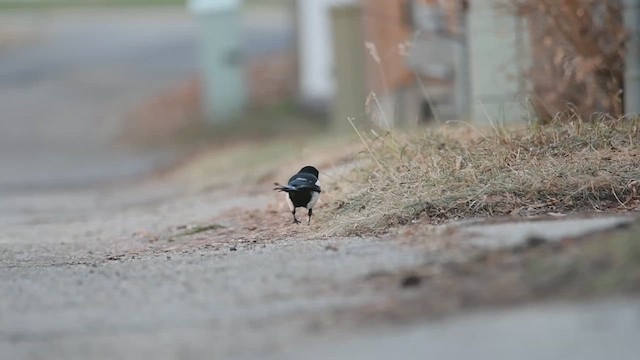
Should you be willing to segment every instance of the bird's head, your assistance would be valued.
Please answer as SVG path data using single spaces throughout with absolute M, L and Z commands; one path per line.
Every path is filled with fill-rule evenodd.
M 301 173 L 308 173 L 313 175 L 317 178 L 319 177 L 319 173 L 317 169 L 315 167 L 311 166 L 305 166 L 298 172 Z

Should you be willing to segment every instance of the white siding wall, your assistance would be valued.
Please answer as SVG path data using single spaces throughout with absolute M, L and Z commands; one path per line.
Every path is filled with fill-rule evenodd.
M 299 87 L 302 100 L 308 102 L 326 102 L 334 95 L 335 87 L 332 66 L 333 54 L 331 36 L 330 7 L 334 5 L 356 2 L 351 0 L 298 0 L 297 5 L 298 15 L 297 13 L 299 37 L 298 57 L 299 61 Z

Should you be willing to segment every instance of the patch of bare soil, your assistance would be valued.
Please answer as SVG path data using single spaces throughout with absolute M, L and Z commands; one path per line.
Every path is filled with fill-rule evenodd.
M 274 194 L 273 199 L 264 208 L 252 209 L 242 206 L 234 207 L 204 222 L 196 223 L 188 223 L 168 228 L 161 232 L 139 232 L 132 235 L 140 246 L 129 250 L 126 254 L 116 255 L 114 259 L 107 260 L 117 260 L 142 254 L 153 255 L 175 252 L 192 252 L 203 249 L 225 250 L 234 251 L 241 249 L 245 250 L 278 242 L 284 239 L 294 238 L 298 241 L 314 240 L 328 238 L 319 232 L 322 226 L 317 219 L 312 218 L 311 224 L 307 225 L 305 221 L 300 224 L 293 224 L 291 215 L 284 201 L 279 194 Z M 235 190 L 259 196 L 261 192 L 269 191 L 271 187 L 260 185 Z M 299 219 L 306 219 L 306 211 L 299 209 L 297 215 Z M 321 204 L 316 211 L 324 211 Z

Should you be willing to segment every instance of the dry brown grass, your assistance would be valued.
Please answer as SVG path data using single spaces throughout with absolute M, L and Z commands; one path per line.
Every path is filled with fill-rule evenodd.
M 372 135 L 362 137 L 366 150 L 359 155 L 365 163 L 348 177 L 338 179 L 333 188 L 328 187 L 324 196 L 329 208 L 322 211 L 327 233 L 357 235 L 383 232 L 391 227 L 408 223 L 417 219 L 434 223 L 463 218 L 504 215 L 523 216 L 581 211 L 632 211 L 639 206 L 640 199 L 637 190 L 640 179 L 640 118 L 609 119 L 603 116 L 598 122 L 584 122 L 577 119 L 563 124 L 555 123 L 541 127 L 522 129 L 502 129 L 480 130 L 467 125 L 448 124 L 437 128 L 427 128 L 410 134 L 388 133 L 382 136 Z

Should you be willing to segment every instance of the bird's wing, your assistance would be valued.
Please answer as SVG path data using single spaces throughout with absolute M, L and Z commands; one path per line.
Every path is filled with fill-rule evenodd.
M 297 190 L 308 189 L 312 191 L 321 192 L 318 182 L 317 178 L 311 174 L 301 173 L 303 174 L 298 174 L 292 177 L 289 181 L 287 186 L 291 188 L 295 188 Z
M 277 183 L 273 184 L 275 185 L 274 190 L 287 192 L 291 192 L 297 190 L 293 187 L 288 185 L 284 185 L 284 186 Z

